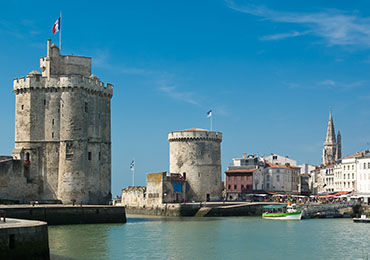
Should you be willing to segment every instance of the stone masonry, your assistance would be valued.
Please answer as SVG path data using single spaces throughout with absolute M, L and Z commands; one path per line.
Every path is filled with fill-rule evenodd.
M 47 46 L 47 56 L 40 59 L 40 66 L 42 73 L 33 71 L 24 78 L 14 79 L 14 91 L 16 98 L 15 146 L 12 160 L 7 159 L 4 163 L 0 162 L 0 177 L 7 180 L 7 185 L 0 186 L 0 198 L 11 199 L 23 201 L 36 200 L 60 200 L 64 203 L 105 204 L 111 199 L 111 103 L 113 87 L 110 83 L 105 85 L 95 75 L 91 74 L 91 58 L 71 55 L 62 56 L 58 47 L 48 39 Z
M 187 190 L 187 200 L 192 201 L 214 201 L 221 200 L 222 196 L 221 171 L 221 149 L 222 133 L 204 130 L 195 128 L 181 131 L 170 132 L 168 135 L 168 139 L 170 143 L 170 172 L 185 174 L 188 187 Z

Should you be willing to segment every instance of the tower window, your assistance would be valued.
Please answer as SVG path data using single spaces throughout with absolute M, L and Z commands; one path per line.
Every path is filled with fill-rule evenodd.
M 88 102 L 85 102 L 85 111 L 87 114 L 88 110 Z
M 88 152 L 88 160 L 91 160 L 92 156 L 91 152 Z
M 52 125 L 54 125 L 54 119 L 52 119 Z
M 46 99 L 44 99 L 43 101 L 44 103 L 44 107 L 46 104 Z
M 21 105 L 21 110 L 25 109 L 24 108 L 24 105 Z
M 99 160 L 101 160 L 101 152 L 99 152 Z
M 54 138 L 54 132 L 52 132 L 52 138 Z

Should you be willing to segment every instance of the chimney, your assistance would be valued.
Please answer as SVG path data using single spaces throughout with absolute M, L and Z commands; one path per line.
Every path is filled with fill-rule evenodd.
M 246 153 L 243 153 L 243 159 L 247 158 L 246 157 Z

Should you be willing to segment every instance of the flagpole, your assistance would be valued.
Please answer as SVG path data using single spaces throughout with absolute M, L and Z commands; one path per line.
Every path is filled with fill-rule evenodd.
M 60 54 L 61 52 L 62 45 L 61 42 L 62 28 L 61 24 L 62 18 L 62 13 L 60 10 L 60 29 L 59 40 L 59 44 Z
M 135 177 L 134 179 L 135 171 L 135 159 L 133 159 L 132 163 L 133 161 L 132 173 L 133 171 L 132 176 L 133 174 L 132 179 L 132 186 L 134 187 L 135 186 L 134 182 L 135 184 Z

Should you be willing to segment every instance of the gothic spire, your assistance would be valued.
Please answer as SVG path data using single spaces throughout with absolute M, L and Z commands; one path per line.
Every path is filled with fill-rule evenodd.
M 330 108 L 330 112 L 329 116 L 327 132 L 325 142 L 325 144 L 336 144 L 336 140 L 334 126 L 332 115 L 332 111 Z

